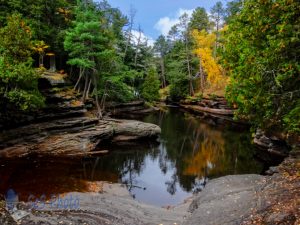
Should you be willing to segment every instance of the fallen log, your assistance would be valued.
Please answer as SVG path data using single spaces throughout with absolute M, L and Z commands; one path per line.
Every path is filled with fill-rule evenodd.
M 233 116 L 235 111 L 236 110 L 226 109 L 218 109 L 206 107 L 191 105 L 181 105 L 183 108 L 192 110 L 202 112 L 210 113 L 214 114 L 223 115 Z
M 92 156 L 106 154 L 110 151 L 107 150 L 104 150 L 100 151 L 94 151 L 86 152 L 71 154 L 67 154 L 67 156 L 74 157 L 90 156 Z

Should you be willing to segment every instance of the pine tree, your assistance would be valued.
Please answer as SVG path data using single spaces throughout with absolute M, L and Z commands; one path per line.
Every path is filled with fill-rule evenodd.
M 115 52 L 113 48 L 113 34 L 102 11 L 96 11 L 94 5 L 79 4 L 77 11 L 76 19 L 74 22 L 74 27 L 69 30 L 66 35 L 64 44 L 65 48 L 69 53 L 70 60 L 67 62 L 71 65 L 77 66 L 80 70 L 79 76 L 75 87 L 76 89 L 83 78 L 84 80 L 84 87 L 82 100 L 85 101 L 89 92 L 91 84 L 93 84 L 96 105 L 98 110 L 98 116 L 102 119 L 102 112 L 98 97 L 99 93 L 99 81 L 103 72 L 108 65 L 106 63 L 110 61 L 115 55 Z

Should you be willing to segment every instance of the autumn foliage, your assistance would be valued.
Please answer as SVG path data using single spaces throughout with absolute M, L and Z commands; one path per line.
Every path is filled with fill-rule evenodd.
M 214 33 L 208 33 L 204 30 L 201 31 L 195 30 L 192 31 L 192 36 L 194 40 L 195 46 L 193 53 L 197 55 L 198 59 L 199 57 L 201 72 L 204 73 L 207 77 L 207 81 L 209 85 L 215 86 L 219 86 L 223 83 L 224 79 L 223 72 L 224 74 L 222 67 L 218 64 L 217 59 L 213 57 L 213 53 L 216 40 L 216 34 Z

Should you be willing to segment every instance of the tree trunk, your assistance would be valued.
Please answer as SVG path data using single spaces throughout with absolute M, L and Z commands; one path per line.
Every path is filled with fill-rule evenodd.
M 164 59 L 165 58 L 161 57 L 161 71 L 162 83 L 162 87 L 165 88 L 166 86 L 165 71 Z
M 215 114 L 222 115 L 233 116 L 235 111 L 236 110 L 226 109 L 218 109 L 206 107 L 199 106 L 193 105 L 186 105 L 182 104 L 181 106 L 186 109 L 189 109 L 194 111 L 205 112 Z
M 101 106 L 99 104 L 98 89 L 97 80 L 95 74 L 93 74 L 94 87 L 96 92 L 95 96 L 96 100 L 94 101 L 96 101 L 96 105 L 98 113 L 98 118 L 102 120 L 103 118 Z
M 107 87 L 107 82 L 106 82 L 103 96 L 101 100 L 101 104 L 100 105 L 103 111 L 105 110 L 105 103 L 106 99 Z
M 123 60 L 124 62 L 125 60 L 128 49 L 129 45 L 130 45 L 132 32 L 134 22 L 134 18 L 136 13 L 133 7 L 131 7 L 130 10 L 130 23 L 129 27 L 127 31 L 128 35 L 128 37 L 125 48 Z
M 138 30 L 139 32 L 139 36 L 137 41 L 137 45 L 136 49 L 134 62 L 135 66 L 136 69 L 137 63 L 138 53 L 140 45 L 141 39 L 141 31 L 140 26 Z
M 199 59 L 199 69 L 200 79 L 201 85 L 200 83 L 201 87 L 199 88 L 201 88 L 201 92 L 203 95 L 204 91 L 204 74 L 202 68 L 201 59 Z
M 219 19 L 217 19 L 216 28 L 216 41 L 215 42 L 213 55 L 215 59 L 217 56 L 217 51 L 219 36 Z
M 189 54 L 188 43 L 188 39 L 189 38 L 185 37 L 185 43 L 186 53 L 187 67 L 188 71 L 189 83 L 189 91 L 191 96 L 195 95 L 194 94 L 194 91 L 193 86 L 191 72 L 190 61 Z
M 84 69 L 85 71 L 84 67 L 83 70 L 80 66 L 80 70 L 79 77 L 74 87 L 74 90 L 76 90 L 81 80 L 83 73 L 84 75 Z
M 85 102 L 86 98 L 86 94 L 88 87 L 88 83 L 89 79 L 88 75 L 86 75 L 84 89 L 82 98 L 82 102 Z
M 89 98 L 90 89 L 91 87 L 92 79 L 90 79 L 87 91 L 87 98 Z

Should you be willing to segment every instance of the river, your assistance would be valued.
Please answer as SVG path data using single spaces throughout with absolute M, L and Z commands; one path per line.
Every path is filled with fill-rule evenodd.
M 81 159 L 39 158 L 30 157 L 5 161 L 0 161 L 0 192 L 4 195 L 8 189 L 12 189 L 19 194 L 20 200 L 26 201 L 32 195 L 37 197 L 76 191 L 83 192 L 90 190 L 94 181 L 105 181 L 123 183 L 128 189 L 133 197 L 142 202 L 159 206 L 177 205 L 197 191 L 201 191 L 209 179 L 232 174 L 262 173 L 267 166 L 255 158 L 255 148 L 251 143 L 251 134 L 245 129 L 223 124 L 216 124 L 211 120 L 199 118 L 176 108 L 169 108 L 164 111 L 153 113 L 142 118 L 144 122 L 154 123 L 161 127 L 162 133 L 157 143 L 146 141 L 129 145 L 107 145 L 106 148 L 111 152 L 103 157 Z

